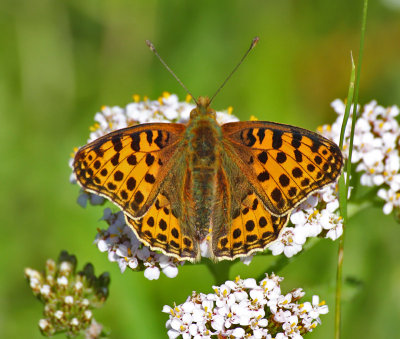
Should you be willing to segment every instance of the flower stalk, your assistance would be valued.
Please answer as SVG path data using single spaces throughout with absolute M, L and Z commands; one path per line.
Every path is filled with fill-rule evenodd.
M 339 182 L 340 196 L 340 210 L 344 220 L 344 226 L 347 225 L 348 218 L 347 211 L 347 198 L 349 194 L 352 158 L 355 130 L 357 118 L 357 108 L 361 69 L 364 46 L 364 41 L 366 26 L 368 0 L 364 0 L 363 11 L 363 15 L 360 40 L 359 55 L 357 66 L 357 74 L 355 77 L 355 70 L 353 58 L 352 59 L 352 67 L 346 111 L 343 121 L 340 139 L 340 148 L 343 149 L 344 136 L 349 115 L 351 105 L 353 105 L 353 112 L 350 136 L 349 148 L 349 152 L 346 169 L 346 181 L 342 177 Z M 340 339 L 341 335 L 341 302 L 343 278 L 344 243 L 345 233 L 345 227 L 343 227 L 343 234 L 339 241 L 337 273 L 336 281 L 335 312 L 335 339 Z

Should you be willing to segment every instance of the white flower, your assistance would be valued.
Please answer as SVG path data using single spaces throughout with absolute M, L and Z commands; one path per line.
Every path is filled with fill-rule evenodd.
M 29 279 L 34 279 L 38 281 L 40 280 L 41 276 L 39 272 L 30 268 L 26 268 L 24 272 L 27 277 L 29 277 Z
M 86 339 L 87 338 L 100 338 L 103 330 L 103 326 L 95 321 L 95 319 L 93 319 L 90 321 L 90 325 L 85 332 Z
M 71 319 L 70 324 L 73 326 L 78 326 L 79 324 L 79 322 L 77 318 L 75 317 Z
M 320 323 L 319 316 L 322 314 L 327 314 L 329 311 L 328 306 L 323 302 L 320 303 L 319 298 L 319 296 L 314 295 L 312 299 L 312 303 L 307 302 L 302 305 L 301 310 L 302 313 L 307 313 L 307 317 L 309 317 L 314 320 L 316 320 Z
M 384 169 L 383 176 L 385 183 L 394 191 L 399 191 L 400 189 L 400 158 L 398 153 L 396 152 L 392 152 L 388 154 Z
M 51 290 L 49 285 L 46 284 L 44 285 L 40 288 L 40 293 L 44 296 L 48 296 L 50 294 Z
M 233 115 L 228 113 L 221 112 L 217 112 L 216 118 L 217 122 L 221 125 L 230 122 L 234 122 L 239 121 L 239 119 Z
M 328 231 L 326 235 L 326 238 L 330 238 L 331 240 L 335 240 L 339 238 L 343 233 L 343 219 L 336 215 L 331 215 L 333 214 L 329 215 L 329 221 L 328 219 L 326 223 L 324 223 L 324 228 Z
M 54 314 L 54 315 L 57 319 L 61 319 L 62 318 L 64 314 L 61 310 L 57 310 Z
M 168 330 L 167 334 L 170 339 L 174 339 L 180 336 L 181 335 L 179 331 L 177 331 L 170 329 L 172 330 Z
M 291 293 L 294 299 L 299 299 L 303 297 L 304 297 L 305 293 L 301 288 L 296 288 L 298 289 L 293 290 Z
M 162 253 L 159 257 L 159 265 L 162 271 L 167 277 L 172 278 L 176 277 L 178 273 L 178 269 L 172 258 L 167 256 L 163 254 Z
M 134 269 L 138 266 L 138 262 L 137 258 L 133 257 L 132 258 L 132 254 L 131 249 L 124 244 L 119 244 L 119 245 L 115 250 L 115 254 L 119 257 L 120 257 L 117 261 L 119 265 L 122 274 L 124 272 L 127 266 L 128 266 L 133 269 Z
M 77 291 L 81 291 L 83 287 L 83 283 L 81 281 L 77 281 L 74 286 L 74 289 Z
M 144 272 L 144 276 L 148 279 L 151 280 L 155 280 L 159 279 L 160 274 L 160 270 L 159 268 L 154 266 L 149 266 L 151 267 L 146 268 Z
M 57 279 L 57 284 L 61 286 L 66 286 L 68 285 L 68 281 L 67 277 L 63 276 L 62 276 L 58 278 Z
M 60 272 L 63 273 L 69 273 L 71 272 L 73 267 L 71 263 L 66 261 L 65 261 L 60 264 Z
M 85 307 L 88 307 L 90 303 L 88 299 L 84 298 L 81 302 L 81 305 Z
M 250 256 L 242 257 L 241 256 L 240 261 L 247 266 L 250 265 L 251 262 L 253 258 L 253 255 L 248 255 Z
M 314 319 L 315 318 L 320 314 L 327 314 L 329 311 L 328 306 L 324 304 L 326 303 L 324 302 L 320 302 L 319 300 L 319 296 L 315 295 L 312 298 L 312 303 L 314 311 L 318 312 L 318 315 L 314 315 Z M 313 315 L 311 314 L 310 314 L 311 316 Z
M 386 201 L 385 206 L 384 204 L 383 210 L 384 214 L 390 214 L 393 210 L 394 207 L 400 208 L 400 192 L 395 192 L 394 190 L 381 188 L 378 192 L 377 195 L 381 198 Z
M 237 328 L 232 331 L 231 335 L 236 338 L 243 338 L 245 334 L 245 330 L 242 328 Z
M 72 296 L 66 296 L 64 299 L 65 303 L 68 304 L 72 305 L 74 302 L 74 300 Z
M 268 247 L 272 252 L 273 255 L 278 255 L 284 252 L 285 256 L 289 257 L 289 258 L 301 251 L 305 239 L 304 234 L 302 230 L 289 227 L 287 227 L 281 234 L 279 238 Z M 297 236 L 296 233 L 296 229 L 297 231 Z
M 101 253 L 102 252 L 108 251 L 109 247 L 107 243 L 104 239 L 99 239 L 97 243 L 97 246 Z
M 280 310 L 276 312 L 274 316 L 274 320 L 281 323 L 285 323 L 289 321 L 292 314 L 291 313 L 289 310 Z
M 39 326 L 42 330 L 46 330 L 50 325 L 49 321 L 46 319 L 40 319 L 39 322 Z
M 344 115 L 346 106 L 343 102 L 343 101 L 339 99 L 335 99 L 331 104 L 331 106 L 334 110 L 337 113 L 341 116 Z
M 90 320 L 92 317 L 92 312 L 89 310 L 85 310 L 84 312 L 84 316 L 86 320 Z

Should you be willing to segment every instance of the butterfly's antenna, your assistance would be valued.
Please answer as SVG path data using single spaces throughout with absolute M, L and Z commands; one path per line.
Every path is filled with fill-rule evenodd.
M 210 102 L 210 104 L 215 97 L 225 85 L 227 82 L 235 72 L 242 63 L 249 53 L 256 45 L 259 40 L 259 37 L 254 37 L 256 38 L 253 38 L 252 42 L 249 48 L 236 66 L 231 72 L 222 84 L 217 90 L 213 96 L 211 97 Z
M 166 63 L 161 57 L 158 53 L 154 46 L 152 42 L 148 40 L 146 40 L 146 43 L 147 45 L 150 49 L 157 57 L 164 66 L 177 81 L 185 90 L 192 98 L 196 104 L 197 105 L 198 104 L 196 99 L 195 98 L 183 83 L 178 77 L 170 68 Z

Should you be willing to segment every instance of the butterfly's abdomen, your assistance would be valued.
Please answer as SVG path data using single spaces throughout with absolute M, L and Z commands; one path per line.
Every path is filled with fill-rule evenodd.
M 188 128 L 189 133 L 189 151 L 190 149 L 189 169 L 191 173 L 191 179 L 187 189 L 193 203 L 191 221 L 194 225 L 201 241 L 207 235 L 210 224 L 210 220 L 212 211 L 212 207 L 215 203 L 215 192 L 217 171 L 220 165 L 219 148 L 218 146 L 221 134 L 221 130 L 215 121 L 204 119 L 197 122 Z

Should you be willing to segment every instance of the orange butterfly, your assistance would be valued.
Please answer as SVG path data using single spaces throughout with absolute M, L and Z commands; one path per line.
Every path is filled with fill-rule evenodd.
M 216 113 L 210 106 L 210 100 L 206 97 L 200 97 L 187 125 L 175 123 L 152 123 L 139 125 L 115 131 L 96 140 L 81 148 L 76 154 L 73 166 L 78 182 L 85 190 L 106 197 L 123 210 L 127 222 L 140 240 L 152 249 L 182 260 L 196 261 L 200 259 L 200 244 L 205 241 L 214 260 L 233 259 L 263 250 L 276 239 L 289 220 L 290 212 L 312 193 L 335 181 L 340 174 L 343 163 L 343 157 L 337 145 L 320 135 L 298 127 L 263 121 L 233 122 L 219 125 L 216 120 Z
M 258 250 L 263 250 L 271 241 L 275 240 L 288 221 L 290 212 L 311 193 L 335 181 L 340 173 L 343 161 L 341 151 L 334 143 L 315 133 L 296 127 L 274 123 L 257 121 L 227 123 L 221 126 L 215 121 L 216 113 L 209 107 L 209 98 L 199 97 L 197 106 L 191 113 L 188 125 L 158 123 L 144 124 L 115 131 L 96 140 L 80 149 L 76 154 L 73 167 L 78 181 L 85 190 L 104 196 L 120 207 L 124 211 L 128 223 L 141 241 L 151 248 L 183 260 L 198 260 L 200 256 L 199 244 L 204 240 L 208 241 L 213 259 L 218 260 L 246 256 Z

